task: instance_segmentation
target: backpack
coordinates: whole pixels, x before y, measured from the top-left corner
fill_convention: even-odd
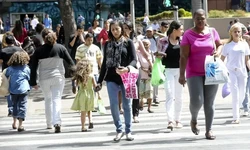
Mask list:
[[[9,95],[9,79],[7,79],[7,77],[5,75],[7,69],[6,69],[2,72],[0,72],[0,96],[5,96]]]

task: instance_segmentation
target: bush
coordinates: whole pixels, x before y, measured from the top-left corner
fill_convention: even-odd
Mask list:
[[[185,13],[186,13],[185,9],[181,8],[178,10],[179,17],[185,17]]]
[[[209,13],[209,18],[224,18],[230,16],[228,14],[223,11],[217,10],[210,10]]]
[[[164,11],[160,13],[157,13],[159,14],[149,16],[150,21],[158,20],[166,18],[173,18],[174,16],[174,15],[173,11]],[[191,17],[192,15],[192,13],[187,11],[182,8],[181,7],[178,11],[180,17]],[[145,17],[137,17],[136,20],[138,22],[142,22],[144,18]]]
[[[232,16],[233,17],[246,17],[247,15],[245,11],[241,10],[236,10]]]

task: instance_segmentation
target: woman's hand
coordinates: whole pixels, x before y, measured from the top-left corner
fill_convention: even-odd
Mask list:
[[[128,72],[130,70],[126,67],[122,67],[122,66],[118,68],[117,67],[116,72],[117,74],[121,75]]]
[[[98,92],[102,89],[102,84],[98,83],[97,83],[96,87],[94,89],[95,92]],[[98,94],[99,94],[100,93],[98,93]]]
[[[184,87],[186,83],[186,79],[185,76],[181,75],[179,78],[179,82],[182,86],[183,84],[183,88]]]

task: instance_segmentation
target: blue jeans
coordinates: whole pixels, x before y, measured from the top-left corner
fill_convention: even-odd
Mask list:
[[[249,110],[249,100],[250,86],[250,73],[249,71],[248,75],[246,87],[246,91],[244,100],[242,104],[243,106],[244,112],[248,112]]]
[[[13,103],[11,97],[11,95],[9,95],[5,98],[7,98],[7,102],[8,112],[10,114],[12,114],[13,110]]]
[[[118,92],[121,91],[122,93],[122,106],[124,111],[125,127],[125,133],[127,134],[131,132],[131,127],[132,121],[131,123],[132,109],[132,100],[125,97],[125,89],[123,85],[119,85],[113,82],[107,82],[107,87],[110,103],[111,112],[115,126],[116,126],[116,132],[119,133],[123,132],[122,122],[120,118],[119,104],[118,97]]]
[[[23,93],[25,94],[12,94],[11,96],[13,103],[13,117],[19,119],[25,120],[27,108],[27,105],[28,93]]]

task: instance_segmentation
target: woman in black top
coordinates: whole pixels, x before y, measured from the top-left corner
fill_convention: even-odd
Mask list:
[[[182,119],[180,118],[182,107],[182,92],[183,88],[181,84],[180,85],[178,81],[179,77],[179,70],[180,48],[180,37],[182,36],[183,32],[183,27],[179,22],[175,21],[173,21],[170,25],[169,29],[167,32],[167,37],[160,39],[160,42],[164,40],[166,41],[165,49],[164,50],[166,54],[166,55],[162,60],[162,64],[165,65],[165,72],[166,80],[165,84],[166,102],[166,108],[168,119],[168,129],[174,130],[173,129],[173,127],[180,128],[182,128],[182,125],[180,121]]]
[[[104,57],[99,78],[98,83],[97,90],[101,88],[101,84],[104,79],[107,83],[107,87],[110,103],[111,112],[116,129],[117,134],[113,141],[119,141],[124,135],[123,131],[122,122],[120,118],[118,103],[118,92],[121,91],[122,93],[122,98],[123,104],[122,102],[124,112],[125,126],[126,140],[131,141],[135,139],[131,135],[131,124],[132,126],[131,120],[132,116],[131,111],[132,100],[125,97],[125,89],[122,80],[120,76],[121,74],[129,72],[131,66],[136,67],[137,60],[134,46],[133,41],[124,37],[123,28],[122,23],[114,21],[110,23],[110,29],[108,35],[110,40],[105,44],[104,49]]]

